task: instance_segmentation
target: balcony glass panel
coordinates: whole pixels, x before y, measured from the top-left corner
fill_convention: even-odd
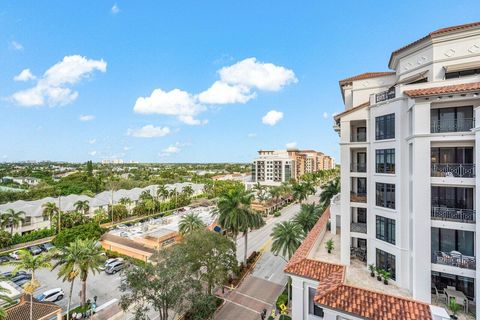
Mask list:
[[[472,269],[476,269],[476,259],[474,255],[474,233],[469,231],[456,230],[440,228],[431,228],[432,263],[442,264],[461,268]]]
[[[467,106],[463,107],[431,109],[431,133],[459,132],[469,131],[474,127],[475,121],[473,114],[473,106]]]

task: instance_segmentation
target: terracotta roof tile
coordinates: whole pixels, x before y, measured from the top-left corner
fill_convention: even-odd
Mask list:
[[[395,74],[395,72],[368,72],[360,74],[359,74],[339,81],[340,84],[344,84],[349,83],[353,81],[366,79],[371,78],[386,76]]]
[[[393,59],[393,56],[404,50],[408,49],[425,40],[451,32],[473,28],[478,27],[480,26],[480,22],[473,22],[475,23],[461,24],[463,25],[452,26],[435,30],[435,31],[431,32],[425,36],[406,45],[392,52],[389,63],[389,67],[390,66]]]
[[[309,253],[319,238],[325,230],[330,214],[329,207],[322,215],[290,260],[284,270],[287,273],[315,280],[319,282],[314,300],[318,304],[328,308],[374,320],[432,320],[429,305],[427,304],[404,298],[373,291],[344,284],[345,278],[346,266],[314,260],[308,258]]]
[[[462,93],[480,90],[480,81],[475,83],[470,83],[454,85],[435,87],[421,89],[407,90],[403,93],[408,96],[413,97],[426,96],[439,94],[456,93]]]
[[[352,108],[346,110],[340,113],[335,115],[334,118],[335,119],[339,119],[344,116],[348,114],[363,108],[366,107],[370,106],[370,102],[368,100],[367,102],[363,103]]]
[[[432,319],[430,308],[428,304],[400,297],[389,295],[382,293],[346,285],[340,285],[335,289],[323,294],[319,289],[317,292],[317,296],[315,296],[315,302],[326,307],[348,313],[358,315],[373,320],[411,320],[415,319],[422,320],[428,320]]]
[[[30,295],[25,295],[21,297],[21,298],[19,303],[11,307],[6,310],[7,315],[5,320],[24,320],[30,318]],[[61,312],[61,308],[54,303],[50,302],[41,302],[33,298],[33,320],[46,320],[52,318],[52,316],[58,312]]]

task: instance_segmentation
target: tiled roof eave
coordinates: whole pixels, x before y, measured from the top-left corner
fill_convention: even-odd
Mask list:
[[[437,95],[470,93],[480,91],[480,82],[475,82],[473,83],[468,83],[453,85],[444,86],[427,88],[419,89],[407,90],[403,92],[406,96],[412,97],[410,98],[423,97]]]

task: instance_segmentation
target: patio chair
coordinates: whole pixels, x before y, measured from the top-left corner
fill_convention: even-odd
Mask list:
[[[435,302],[438,302],[440,300],[445,300],[445,304],[447,301],[447,297],[444,291],[442,290],[437,290],[439,289],[435,286],[434,285],[433,289],[435,293]]]
[[[451,290],[455,290],[457,289],[453,286],[447,286],[447,289]]]

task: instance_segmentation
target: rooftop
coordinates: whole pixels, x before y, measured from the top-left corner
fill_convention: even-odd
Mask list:
[[[41,302],[33,298],[33,320],[44,320],[51,319],[55,315],[60,312],[61,312],[61,308],[54,303],[50,302]],[[24,294],[21,298],[18,304],[14,305],[6,310],[7,314],[5,320],[22,320],[29,319],[30,309],[30,296]]]

